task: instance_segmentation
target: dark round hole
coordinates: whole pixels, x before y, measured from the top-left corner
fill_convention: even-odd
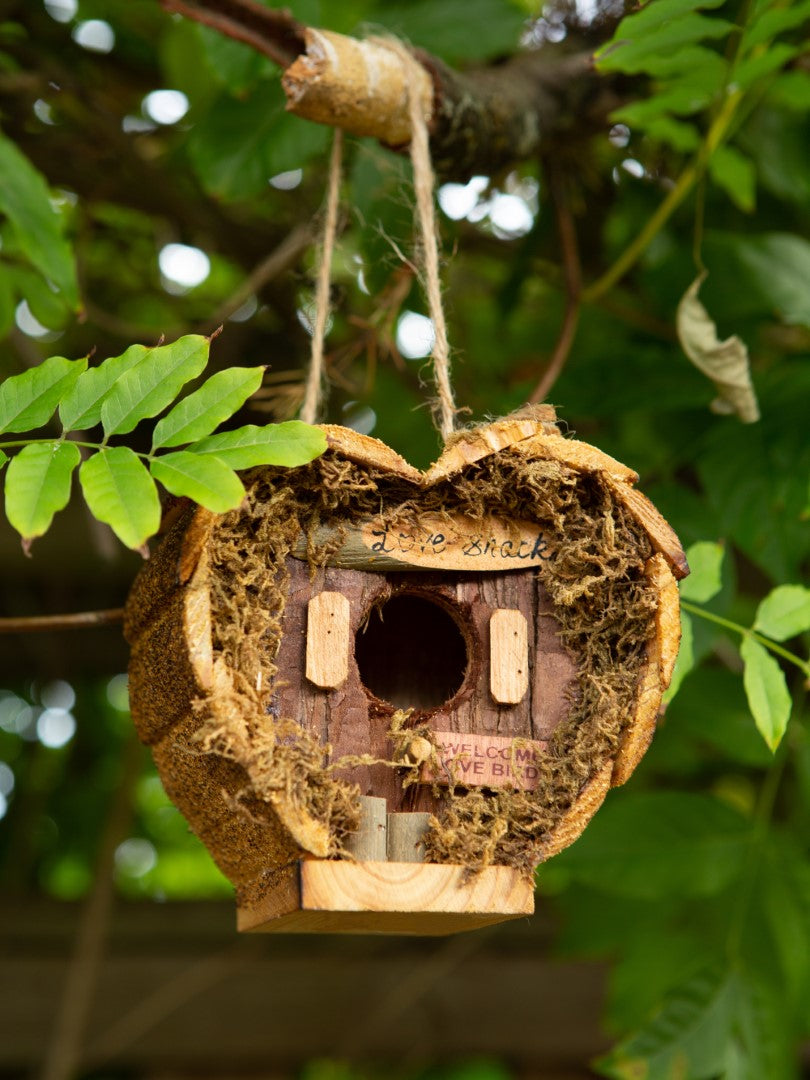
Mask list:
[[[355,654],[361,680],[367,689],[379,698],[398,708],[432,709],[439,706],[454,696],[464,681],[468,663],[466,644],[458,625],[443,607],[421,595],[401,593],[373,610],[365,624],[356,635]]]

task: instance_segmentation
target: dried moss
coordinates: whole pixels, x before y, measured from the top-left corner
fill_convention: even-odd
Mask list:
[[[339,527],[395,507],[414,513],[462,513],[481,519],[491,515],[535,521],[549,534],[557,553],[540,572],[560,626],[560,638],[578,668],[578,690],[568,718],[554,731],[535,792],[501,789],[446,792],[444,812],[434,820],[427,841],[428,859],[479,868],[496,862],[530,871],[540,858],[543,840],[576,800],[584,785],[618,749],[624,727],[633,712],[637,681],[651,629],[656,597],[642,570],[651,548],[640,527],[595,475],[577,472],[552,460],[532,460],[506,449],[425,490],[399,478],[351,462],[330,451],[311,465],[294,470],[257,469],[249,479],[246,504],[218,521],[210,542],[213,650],[232,676],[233,692],[226,707],[202,703],[209,712],[197,739],[202,749],[226,755],[243,765],[249,781],[239,801],[246,809],[257,799],[299,814],[323,827],[330,838],[324,854],[341,854],[344,837],[357,825],[357,790],[332,775],[346,761],[327,764],[329,751],[293,721],[271,715],[287,579],[285,559],[301,531],[311,539],[322,524]],[[327,562],[331,551],[310,541],[309,554],[313,566]],[[396,750],[391,762],[403,763]]]

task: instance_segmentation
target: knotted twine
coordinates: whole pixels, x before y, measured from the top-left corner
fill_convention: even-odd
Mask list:
[[[441,435],[445,442],[454,429],[456,408],[450,378],[450,360],[446,321],[441,296],[438,239],[434,200],[435,179],[430,155],[428,127],[417,93],[413,91],[419,80],[405,78],[411,134],[410,149],[424,273],[423,284],[435,335],[431,355],[437,398],[434,417]],[[321,263],[317,280],[310,366],[300,418],[307,423],[314,423],[322,401],[324,341],[329,311],[331,264],[335,241],[342,154],[342,131],[336,128],[330,160],[326,212],[321,251]],[[407,70],[419,69],[419,64],[402,44],[391,38],[373,38],[375,42],[390,49],[398,55]]]

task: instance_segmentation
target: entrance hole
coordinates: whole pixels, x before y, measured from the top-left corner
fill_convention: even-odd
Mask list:
[[[398,708],[433,709],[443,704],[455,695],[463,684],[468,664],[467,647],[459,626],[443,607],[422,595],[400,593],[373,610],[365,624],[356,635],[355,654],[361,681],[375,696]]]

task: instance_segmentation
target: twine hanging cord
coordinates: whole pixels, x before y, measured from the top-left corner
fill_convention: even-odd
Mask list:
[[[414,189],[421,236],[424,283],[429,315],[433,323],[434,335],[432,358],[437,396],[437,424],[445,441],[454,430],[456,410],[450,377],[450,354],[445,315],[442,302],[439,266],[439,248],[434,197],[435,181],[429,147],[428,125],[418,95],[413,89],[418,85],[421,66],[405,46],[395,38],[379,37],[372,40],[396,53],[405,68],[409,118],[411,129],[410,156],[412,161]]]
[[[329,169],[327,200],[319,270],[316,286],[315,305],[315,315],[312,335],[310,364],[303,403],[300,415],[302,421],[312,424],[316,421],[322,401],[324,365],[324,344],[330,304],[331,268],[337,229],[339,194],[342,166],[343,131],[336,127],[334,134]]]
[[[397,39],[376,37],[369,40],[394,52],[403,64],[411,133],[410,152],[424,268],[424,286],[429,313],[434,329],[432,360],[437,397],[435,416],[440,433],[445,441],[454,430],[456,410],[450,377],[450,354],[445,315],[442,303],[439,267],[439,249],[434,198],[435,181],[430,154],[427,122],[418,95],[412,89],[419,84],[420,64]],[[341,166],[342,132],[336,128],[330,163],[326,215],[322,245],[322,254],[316,290],[316,308],[312,339],[311,360],[301,418],[310,424],[315,421],[322,400],[324,339],[329,310],[330,276],[337,224],[337,211]]]

